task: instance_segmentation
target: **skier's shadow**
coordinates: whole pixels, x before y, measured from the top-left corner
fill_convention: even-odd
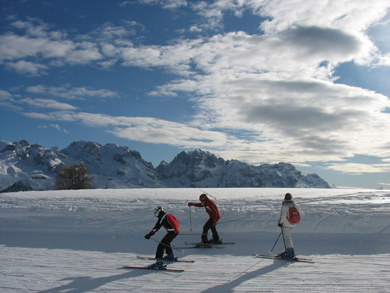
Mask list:
[[[228,283],[223,284],[215,286],[204,291],[202,292],[204,293],[211,292],[215,293],[216,292],[225,292],[223,293],[233,292],[233,289],[243,283],[256,277],[261,276],[285,266],[285,263],[275,260],[273,264],[270,265],[248,273],[243,274],[239,277]]]
[[[65,278],[60,281],[71,281],[70,283],[46,290],[41,291],[38,293],[48,293],[59,292],[76,293],[89,292],[107,284],[113,282],[123,279],[133,278],[138,277],[152,272],[154,271],[140,270],[130,270],[132,271],[121,274],[104,277],[95,278],[89,277],[83,277]],[[129,290],[133,289],[130,286]]]

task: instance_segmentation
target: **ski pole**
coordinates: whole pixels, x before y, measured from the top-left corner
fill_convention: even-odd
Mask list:
[[[199,190],[204,194],[205,194],[210,197],[216,199],[216,197],[202,190]]]
[[[286,250],[287,250],[286,245],[285,236],[283,232],[283,227],[281,227],[281,233],[283,237],[283,242],[285,249]]]
[[[183,250],[176,248],[174,247],[176,246],[170,246],[166,244],[162,243],[159,241],[155,239],[151,238],[148,238],[166,247],[171,247],[171,248],[181,252],[181,253],[185,252]]]
[[[250,216],[248,217],[244,217],[231,220],[224,221],[220,222],[217,222],[217,224],[222,224],[224,223],[238,221],[244,219],[252,218],[254,216]]]
[[[278,241],[282,233],[282,229],[279,235],[272,248],[269,253],[270,254],[272,254],[272,252]]]
[[[190,230],[192,233],[192,219],[191,210],[191,206],[189,206],[190,218]]]

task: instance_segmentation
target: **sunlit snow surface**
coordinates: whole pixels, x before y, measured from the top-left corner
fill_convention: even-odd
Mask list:
[[[390,292],[390,192],[375,190],[311,189],[265,189],[244,188],[240,189],[144,189],[30,192],[0,194],[0,292],[264,292]],[[119,269],[123,265],[147,266],[151,261],[136,259],[137,255],[154,256],[157,243],[165,234],[165,230],[161,230],[149,241],[143,237],[156,224],[153,209],[159,205],[177,217],[181,224],[181,234],[171,243],[177,247],[185,246],[184,241],[199,242],[201,229],[208,217],[203,208],[187,207],[188,201],[198,201],[199,194],[206,192],[219,204],[222,216],[217,227],[221,237],[227,241],[235,241],[236,245],[227,245],[222,249],[174,249],[175,253],[179,258],[195,260],[195,263],[172,263],[168,267],[184,269],[186,272],[178,272]],[[296,254],[314,259],[315,264],[295,263],[254,258],[253,252],[268,253],[278,237],[280,230],[277,225],[281,202],[286,192],[291,192],[303,211],[302,221],[294,230],[293,237]],[[280,239],[273,252],[278,253],[284,249]]]

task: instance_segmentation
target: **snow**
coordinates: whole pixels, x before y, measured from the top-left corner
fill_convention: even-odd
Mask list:
[[[390,192],[381,190],[244,188],[218,189],[103,189],[75,191],[35,191],[0,194],[0,256],[0,292],[281,292],[390,292]],[[136,259],[137,255],[154,256],[157,243],[165,234],[165,230],[161,230],[148,241],[143,237],[156,224],[153,209],[159,205],[176,216],[181,224],[181,234],[171,243],[177,247],[185,246],[184,241],[194,242],[199,241],[202,227],[208,217],[203,208],[188,207],[186,203],[198,200],[199,195],[206,191],[219,205],[222,217],[217,227],[221,237],[227,241],[235,241],[236,245],[227,245],[222,249],[174,249],[175,255],[182,259],[195,260],[195,263],[172,263],[167,266],[186,270],[181,272],[120,269],[122,265],[146,266],[154,261]],[[291,192],[304,213],[301,221],[293,231],[294,247],[298,255],[312,258],[316,263],[289,263],[285,261],[254,258],[253,252],[268,253],[274,244],[280,231],[277,225],[281,202],[286,192]],[[278,253],[284,249],[280,239],[273,252]]]

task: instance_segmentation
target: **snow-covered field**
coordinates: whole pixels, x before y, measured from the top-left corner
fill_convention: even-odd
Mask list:
[[[390,292],[390,192],[373,190],[317,189],[266,189],[244,188],[238,189],[146,189],[27,192],[0,194],[0,292],[270,292]],[[174,249],[177,257],[195,261],[195,263],[171,263],[168,267],[184,269],[183,272],[120,269],[122,265],[146,266],[153,261],[137,259],[137,255],[154,256],[157,243],[165,234],[165,229],[161,230],[148,241],[143,237],[156,224],[153,209],[159,205],[176,216],[181,224],[181,234],[171,243],[177,247],[185,246],[184,241],[196,242],[200,240],[200,233],[207,216],[203,208],[187,207],[188,201],[197,201],[200,194],[205,191],[211,195],[220,208],[222,216],[217,228],[224,241],[235,241],[236,245],[227,245],[222,249]],[[288,263],[284,261],[253,258],[253,252],[268,253],[278,237],[280,230],[277,224],[281,202],[286,192],[291,192],[304,213],[301,223],[294,230],[293,237],[296,254],[314,259],[315,263]],[[280,239],[273,252],[278,253],[284,249]]]

